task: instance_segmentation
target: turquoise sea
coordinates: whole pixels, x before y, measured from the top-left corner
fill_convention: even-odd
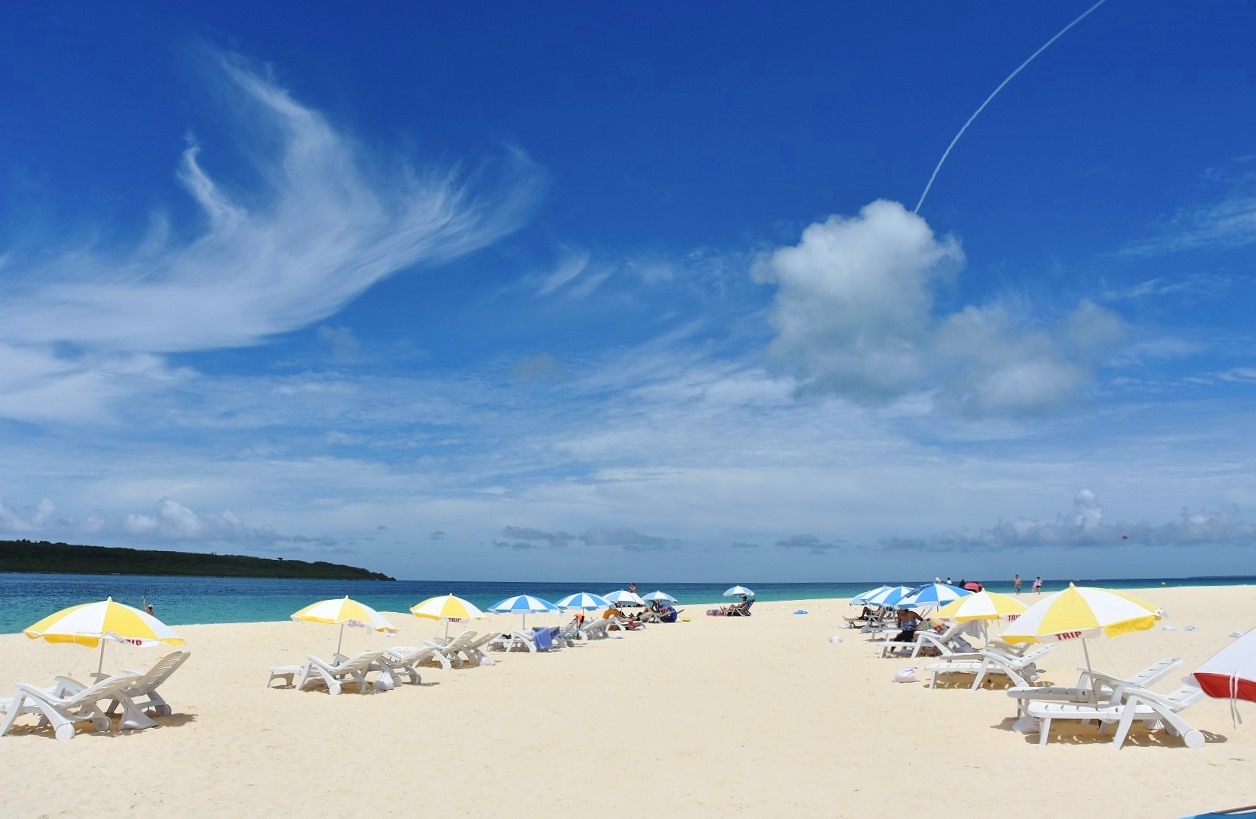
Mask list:
[[[335,581],[0,573],[0,633],[15,633],[63,607],[110,597],[138,607],[145,596],[154,606],[158,618],[171,625],[285,620],[299,608],[319,600],[348,595],[379,610],[403,612],[428,597],[452,592],[484,608],[504,598],[525,593],[553,601],[579,590],[605,594],[627,584],[602,581],[576,582],[362,581]],[[722,593],[737,582],[754,590],[759,602],[828,598],[842,601],[885,582],[914,586],[932,579],[911,578],[898,581],[817,582],[813,583],[757,583],[750,579],[734,579],[719,583],[676,583],[636,581],[641,595],[659,588],[677,598],[680,606],[700,608],[723,600]],[[1095,579],[1075,578],[1071,582],[1115,588],[1144,588],[1161,586],[1256,585],[1256,576],[1231,577]],[[990,590],[1011,593],[1011,581],[985,584]],[[1044,591],[1059,590],[1071,580],[1046,580]],[[1024,592],[1028,596],[1031,578],[1025,579]]]

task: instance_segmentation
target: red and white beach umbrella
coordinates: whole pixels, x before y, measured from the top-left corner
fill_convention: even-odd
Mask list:
[[[1236,711],[1236,701],[1240,699],[1256,702],[1256,629],[1252,629],[1216,653],[1192,674],[1206,694],[1211,697],[1230,700],[1232,716],[1236,725],[1241,722]]]

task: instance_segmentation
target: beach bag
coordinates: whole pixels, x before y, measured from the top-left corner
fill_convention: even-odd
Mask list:
[[[908,683],[917,681],[916,670],[916,666],[913,665],[900,670],[893,676],[893,681],[899,683]]]

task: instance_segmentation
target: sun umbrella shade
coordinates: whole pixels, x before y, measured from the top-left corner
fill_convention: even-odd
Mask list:
[[[900,605],[903,598],[910,594],[912,590],[905,586],[899,586],[895,587],[889,587],[882,591],[868,597],[865,601],[866,605],[877,606],[888,606],[895,607]]]
[[[724,591],[723,596],[728,597],[743,595],[750,597],[754,597],[756,592],[740,585],[736,585]]]
[[[935,582],[927,584],[913,591],[899,602],[900,607],[912,607],[933,605],[939,606],[969,595],[973,593],[954,586]]]
[[[354,627],[367,628],[381,632],[394,632],[398,631],[378,612],[369,606],[347,597],[320,601],[305,607],[291,615],[291,619],[304,622],[313,622]]]
[[[483,611],[470,602],[449,593],[449,595],[430,598],[411,607],[410,612],[419,617],[436,620],[445,619],[473,619],[486,617]]]
[[[1256,702],[1256,629],[1253,629],[1226,646],[1201,665],[1192,675],[1208,696],[1220,699],[1241,699]]]
[[[982,621],[991,621],[1003,619],[1015,619],[1027,609],[1026,605],[1012,596],[985,591],[977,593],[965,595],[939,608],[930,619],[947,619],[959,622]]]
[[[549,612],[553,613],[560,612],[559,608],[548,601],[528,595],[518,595],[498,602],[489,607],[488,611],[495,613],[517,613],[521,614]]]
[[[644,594],[642,600],[674,603],[678,601],[673,597],[665,592],[656,590],[645,595]]]
[[[862,605],[867,603],[869,598],[880,593],[888,591],[894,587],[887,585],[882,585],[876,588],[868,590],[850,599],[849,603],[852,605]]]
[[[604,599],[612,603],[623,604],[644,605],[643,599],[634,592],[620,589],[604,596]]]
[[[565,597],[554,604],[561,609],[572,609],[593,610],[610,607],[610,602],[598,595],[585,592],[579,592]]]
[[[1101,635],[1114,636],[1151,628],[1160,617],[1154,605],[1124,592],[1091,587],[1078,587],[1071,585],[1066,589],[1048,596],[1028,607],[1001,636],[1006,642],[1013,643],[1059,641],[1094,638]]]
[[[526,627],[526,616],[530,613],[557,613],[562,611],[557,606],[545,600],[527,595],[518,595],[498,602],[489,607],[489,611],[495,613],[514,613],[522,615],[522,625]]]
[[[116,602],[110,598],[104,601],[71,606],[46,617],[24,630],[24,634],[30,639],[42,639],[51,643],[71,643],[92,647],[100,645],[102,640],[111,640],[144,647],[151,647],[159,644],[182,645],[185,641],[158,619],[138,609]]]

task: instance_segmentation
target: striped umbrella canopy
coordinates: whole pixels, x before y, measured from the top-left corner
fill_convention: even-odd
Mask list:
[[[644,600],[634,592],[626,590],[620,589],[603,596],[608,601],[617,604],[630,604],[644,606]]]
[[[559,609],[572,609],[593,610],[610,607],[610,602],[598,595],[586,592],[580,592],[567,596],[554,603]]]
[[[140,610],[109,599],[102,601],[68,607],[46,617],[24,630],[24,634],[31,639],[42,639],[50,643],[70,643],[91,647],[100,646],[101,650],[98,672],[103,668],[104,641],[114,641],[142,647],[161,645],[182,645],[185,641],[160,620]]]
[[[1026,610],[1027,606],[1014,596],[986,591],[977,593],[971,593],[956,599],[938,609],[931,618],[935,620],[945,619],[958,622],[1008,620],[1014,620]]]
[[[459,597],[449,594],[441,596],[429,598],[411,607],[411,613],[421,618],[437,620],[444,620],[446,625],[445,634],[448,637],[448,626],[450,621],[459,621],[467,619],[480,619],[486,617],[485,613],[473,604]]]
[[[914,590],[900,601],[900,607],[911,608],[930,605],[939,606],[972,594],[972,592],[951,585],[934,582],[922,586]]]
[[[642,600],[663,602],[670,603],[676,603],[677,599],[666,593],[660,590],[657,590],[642,596]]]
[[[488,611],[495,613],[517,613],[523,615],[522,626],[526,627],[526,614],[531,613],[542,613],[546,612],[557,613],[561,611],[557,606],[543,599],[527,595],[518,595],[498,602],[489,607]]]
[[[905,586],[898,586],[887,588],[866,598],[864,602],[868,605],[898,607],[903,599],[913,590]]]
[[[373,608],[350,598],[347,595],[343,598],[336,598],[319,601],[301,609],[290,616],[295,621],[340,625],[340,638],[337,645],[336,653],[340,654],[345,626],[366,628],[379,632],[389,632],[394,633],[399,631]]]
[[[1027,608],[1001,636],[1004,641],[1014,643],[1062,641],[1082,639],[1088,669],[1090,662],[1086,640],[1103,635],[1112,637],[1152,628],[1161,617],[1155,605],[1124,592],[1093,587],[1080,587],[1070,584],[1067,589],[1047,596]]]
[[[729,597],[743,595],[750,597],[755,597],[755,591],[740,585],[736,585],[726,590],[722,596]]]
[[[892,589],[892,586],[884,585],[866,591],[851,598],[849,602],[852,605],[863,605],[867,604],[868,598],[872,596]]]

